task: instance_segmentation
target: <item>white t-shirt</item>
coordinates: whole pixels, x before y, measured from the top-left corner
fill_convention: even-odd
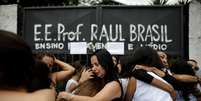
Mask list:
[[[78,85],[78,82],[75,80],[73,79],[72,79],[68,80],[68,82],[66,84],[65,91],[68,92],[69,92],[69,87],[73,84]]]
[[[136,80],[136,90],[132,101],[173,101],[169,93],[163,90],[151,85],[139,80]],[[149,72],[147,73],[153,76],[153,77],[158,79],[159,80],[168,84],[167,82],[155,74],[151,72]]]

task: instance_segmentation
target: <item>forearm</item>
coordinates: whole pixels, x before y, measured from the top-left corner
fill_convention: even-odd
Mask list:
[[[92,97],[86,96],[73,95],[71,99],[69,101],[100,101],[96,99],[96,100]]]
[[[103,101],[101,100],[100,100],[96,98],[96,99],[93,97],[85,96],[75,95],[68,93],[64,92],[60,92],[57,98],[57,101]]]
[[[161,81],[155,78],[154,78],[151,83],[151,85],[157,86],[156,87],[168,92],[171,93],[175,90],[174,89],[171,85],[168,85],[168,84]]]
[[[198,82],[198,78],[195,76],[188,75],[182,74],[174,74],[173,77],[182,82]]]
[[[55,59],[55,63],[63,70],[66,71],[70,71],[74,72],[75,68],[74,70],[74,67],[69,64],[57,59]]]
[[[65,80],[71,77],[75,70],[74,67],[69,64],[66,63],[57,59],[55,59],[55,62],[62,70],[58,72],[53,73],[53,75],[52,75],[56,82],[57,81]]]
[[[159,80],[154,78],[151,83],[151,85],[153,85],[160,89],[161,89],[169,93],[174,101],[175,101],[176,97],[176,93],[173,87],[173,86]]]
[[[165,74],[164,78],[163,76],[162,78],[169,83],[174,87],[174,89],[178,90],[181,89],[182,85],[181,83],[172,76],[168,74]]]

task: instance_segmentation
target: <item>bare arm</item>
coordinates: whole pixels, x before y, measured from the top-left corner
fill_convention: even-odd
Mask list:
[[[110,101],[121,96],[121,89],[119,83],[115,81],[113,81],[105,85],[105,87],[98,93],[93,97],[84,96],[72,95],[68,93],[64,92],[59,93],[57,100],[58,101],[62,101],[62,99],[66,99],[68,101]]]
[[[78,80],[78,84],[72,83],[69,88],[69,92],[73,92],[73,90],[74,90],[80,85],[84,82],[88,80],[93,78],[92,74],[93,75],[94,75],[91,69],[84,69],[81,74],[81,76]]]
[[[151,85],[152,85],[167,92],[171,95],[172,99],[176,99],[176,93],[173,87],[172,86],[165,83],[155,78],[154,78],[151,83]]]
[[[69,64],[66,63],[60,60],[56,59],[55,58],[55,62],[62,70],[63,71],[56,72],[52,74],[53,77],[52,78],[56,79],[53,81],[59,81],[64,80],[71,77],[75,70],[74,67]]]
[[[55,101],[56,97],[56,93],[55,90],[51,89],[42,89],[44,90],[39,90],[34,92],[30,94],[32,96],[30,97],[29,97],[29,101],[30,101],[30,99],[33,99],[33,101]]]
[[[154,86],[167,92],[170,93],[170,94],[172,98],[172,99],[176,99],[176,92],[174,90],[173,86],[163,82],[155,78],[153,78],[152,82],[150,84]],[[166,74],[162,71],[154,67],[150,67],[139,65],[137,65],[136,68],[138,69],[142,69],[147,71],[148,72],[153,72],[159,76],[162,77],[166,76],[164,75]]]
[[[0,95],[1,101],[55,101],[56,97],[56,92],[54,90],[50,89],[40,89],[42,90],[38,90],[34,92],[30,93],[25,92],[21,91],[11,91],[13,90],[7,91],[0,91]]]
[[[198,82],[198,80],[199,82],[198,77],[184,74],[173,74],[173,77],[182,82]]]

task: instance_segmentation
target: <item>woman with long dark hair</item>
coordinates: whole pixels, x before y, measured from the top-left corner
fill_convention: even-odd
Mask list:
[[[122,89],[121,85],[119,81],[117,70],[114,70],[118,68],[115,68],[113,63],[111,54],[106,50],[104,49],[100,49],[93,53],[90,59],[92,68],[91,66],[91,68],[93,72],[97,77],[101,78],[102,82],[102,88],[95,96],[91,97],[87,96],[83,96],[73,95],[69,93],[65,92],[61,92],[58,96],[58,101],[62,101],[64,99],[68,101],[121,101],[122,99]]]

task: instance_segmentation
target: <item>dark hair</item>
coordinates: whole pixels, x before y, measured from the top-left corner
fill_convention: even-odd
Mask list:
[[[40,89],[50,88],[51,80],[49,77],[49,74],[50,72],[48,67],[46,63],[45,65],[45,63],[41,61],[36,59],[35,62],[35,64],[31,70],[31,72],[29,76],[27,77],[29,78],[27,84],[27,90],[28,92],[32,92]]]
[[[87,96],[94,96],[102,89],[104,84],[103,85],[103,80],[102,79],[98,77],[94,77],[94,78],[88,80],[84,82],[73,91],[74,93],[74,94],[78,95]]]
[[[198,62],[194,59],[190,59],[187,61],[191,61],[196,63]]]
[[[111,54],[105,49],[101,49],[96,51],[95,51],[92,56],[94,55],[97,56],[98,61],[101,66],[103,67],[106,72],[106,74],[104,78],[106,81],[107,82],[115,80],[118,80],[118,74],[116,69],[118,68],[116,67],[114,67],[114,65]]]
[[[178,60],[174,62],[172,66],[171,68],[170,66],[171,71],[176,74],[185,74],[193,76],[195,76],[195,72],[194,71],[191,67],[186,61],[182,60]],[[183,98],[188,101],[189,100],[188,96],[191,92],[193,95],[196,90],[195,88],[197,83],[193,82],[182,82],[180,86],[182,93]]]
[[[165,68],[164,67],[157,52],[157,51],[150,47],[146,46],[145,47],[141,47],[137,48],[131,56],[128,63],[135,65],[137,64],[142,65],[142,64],[147,66],[154,67],[155,67],[159,69]]]
[[[80,77],[81,75],[81,71],[82,73],[83,66],[79,60],[78,60],[74,62],[73,61],[72,65],[75,69],[75,71],[73,75],[78,74],[79,74]]]
[[[182,60],[177,60],[179,61],[175,61],[175,62],[172,66],[171,68],[170,66],[171,71],[176,74],[186,74],[190,75],[195,76],[195,73],[191,66],[192,65],[189,65],[186,61]]]
[[[187,60],[193,62],[196,64],[198,64],[196,60],[192,59]],[[196,65],[194,68],[195,71],[198,71],[199,69],[200,68]],[[193,64],[189,63],[188,63],[192,68],[193,66]]]
[[[106,72],[106,74],[103,79],[98,77],[94,75],[94,78],[88,80],[84,82],[77,88],[75,88],[77,89],[73,92],[78,95],[90,96],[94,96],[104,87],[106,83],[114,80],[118,82],[119,82],[118,79],[118,74],[116,70],[114,70],[118,68],[115,68],[113,62],[111,54],[106,50],[105,49],[101,49],[96,51],[92,54],[92,56],[96,56],[98,60],[99,63]],[[87,68],[86,66],[85,68]]]
[[[124,56],[120,57],[119,61],[120,59],[120,63],[119,64],[121,65],[121,69],[120,76],[123,77],[131,77],[132,73],[132,63],[129,63],[129,61],[130,57],[126,55],[127,56]]]
[[[30,69],[33,65],[34,64],[34,60],[32,54],[32,52],[30,48],[23,39],[13,33],[1,30],[0,31],[0,87],[18,87],[24,85],[24,84],[27,79],[27,75],[29,75],[30,71]]]
[[[54,54],[53,54],[49,52],[40,52],[42,53],[38,53],[36,56],[37,59],[41,60],[43,57],[48,56],[52,58],[53,58],[54,61],[55,57]]]

